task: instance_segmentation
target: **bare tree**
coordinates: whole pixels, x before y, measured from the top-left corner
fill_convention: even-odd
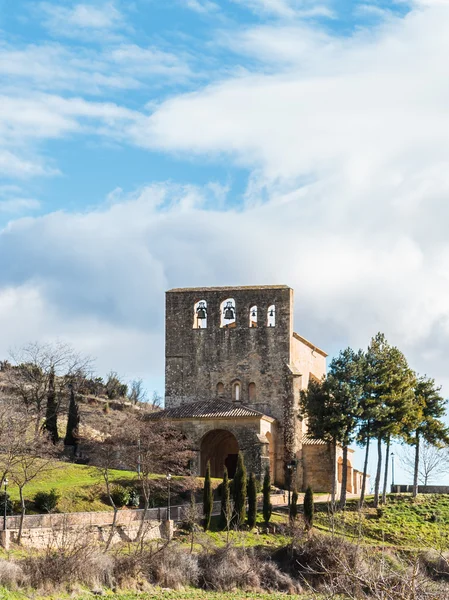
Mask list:
[[[425,442],[420,445],[420,458],[418,472],[418,476],[419,480],[423,485],[427,485],[440,476],[449,473],[449,447],[439,447]],[[413,476],[415,469],[415,448],[404,448],[399,458],[404,470],[408,473]]]
[[[138,379],[132,381],[128,387],[128,398],[131,403],[135,405],[147,402],[148,398],[147,396],[147,392],[143,385],[143,379]]]
[[[149,420],[145,415],[129,415],[128,420],[122,426],[122,442],[127,462],[134,465],[138,474],[141,489],[144,502],[144,507],[141,526],[136,539],[140,542],[147,513],[149,507],[154,475],[167,473],[176,474],[186,473],[188,462],[192,454],[189,443],[177,428],[168,422],[161,419],[156,421]]]
[[[28,438],[26,433],[21,435],[22,443],[18,448],[9,470],[9,474],[12,480],[18,487],[21,506],[21,515],[17,542],[20,544],[23,531],[23,526],[26,509],[24,490],[28,484],[42,474],[50,471],[56,468],[55,458],[56,452],[55,446],[47,436],[34,437]]]
[[[62,398],[66,390],[67,380],[74,381],[84,376],[91,368],[92,358],[83,356],[74,350],[72,346],[63,342],[45,343],[33,342],[19,349],[11,351],[11,357],[15,364],[13,369],[7,369],[7,380],[9,388],[16,397],[20,399],[29,410],[34,412],[34,423],[35,437],[39,434],[45,414],[47,418],[44,426],[54,438],[57,426],[57,418]]]

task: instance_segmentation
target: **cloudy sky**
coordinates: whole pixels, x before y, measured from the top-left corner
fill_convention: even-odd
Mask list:
[[[294,287],[296,296],[295,330],[332,354],[344,346],[365,347],[378,329],[405,352],[413,369],[435,377],[448,395],[449,305],[449,0],[165,0],[57,1],[0,0],[0,357],[29,340],[65,340],[95,357],[101,375],[113,368],[129,379],[142,376],[150,389],[163,390],[163,350],[164,291],[170,287],[284,283]]]

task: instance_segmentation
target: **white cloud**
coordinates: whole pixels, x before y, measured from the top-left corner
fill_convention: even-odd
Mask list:
[[[111,38],[117,35],[116,32],[126,28],[126,22],[124,16],[116,7],[113,3],[105,3],[99,6],[95,6],[91,4],[79,3],[72,6],[66,7],[47,2],[41,2],[39,5],[41,12],[45,15],[44,24],[55,36],[60,37],[83,38],[93,41],[95,34],[101,34],[104,40],[107,37]]]
[[[333,13],[325,3],[319,4],[311,0],[232,0],[257,13],[271,15],[276,17],[287,18],[302,17],[319,16],[332,17]]]
[[[180,0],[181,4],[182,5],[196,12],[201,13],[208,13],[215,12],[219,11],[219,7],[216,3],[209,0]]]

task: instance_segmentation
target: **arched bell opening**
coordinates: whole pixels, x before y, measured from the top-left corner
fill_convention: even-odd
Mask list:
[[[220,328],[236,328],[236,303],[233,298],[229,298],[221,302],[220,309]]]
[[[205,476],[207,462],[210,461],[211,473],[212,477],[222,478],[225,465],[227,467],[229,477],[233,478],[236,470],[239,447],[236,437],[230,432],[226,430],[214,430],[207,433],[203,438],[200,446],[201,476]]]
[[[203,329],[207,328],[207,302],[204,300],[198,300],[194,305],[194,316],[193,329]]]

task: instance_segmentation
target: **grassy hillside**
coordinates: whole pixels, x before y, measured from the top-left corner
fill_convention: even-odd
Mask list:
[[[25,497],[30,503],[37,491],[48,491],[54,487],[61,496],[58,504],[58,510],[62,512],[106,510],[111,508],[102,501],[104,485],[101,475],[92,467],[62,462],[58,462],[55,469],[40,475],[25,487]],[[136,480],[136,473],[128,471],[111,471],[111,478],[113,482],[132,485]],[[18,487],[11,483],[8,487],[8,492],[13,500],[19,500]]]
[[[422,494],[415,500],[407,495],[390,495],[386,506],[375,509],[372,505],[372,499],[368,499],[367,506],[361,514],[357,509],[357,501],[351,499],[348,503],[348,509],[343,513],[337,514],[333,521],[335,529],[349,538],[362,538],[366,541],[373,544],[382,544],[404,548],[418,548],[429,547],[441,550],[449,550],[449,495],[426,495]],[[316,515],[316,524],[319,529],[328,531],[332,529],[332,519],[328,513],[326,505],[321,504]]]

